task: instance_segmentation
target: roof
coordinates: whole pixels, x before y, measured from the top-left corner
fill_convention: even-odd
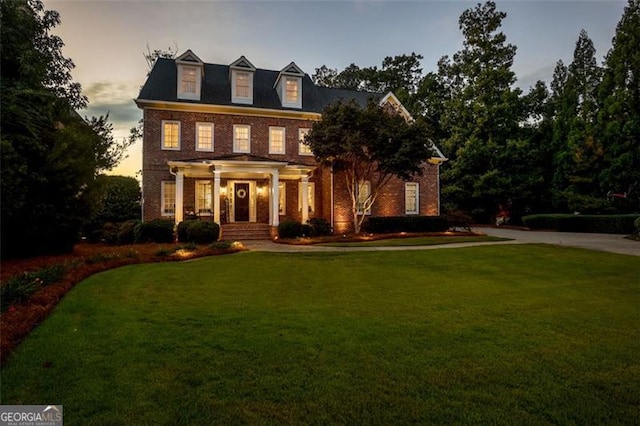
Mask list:
[[[204,64],[204,78],[202,83],[200,100],[193,100],[177,99],[177,65],[174,59],[158,58],[152,70],[140,92],[138,99],[143,100],[219,105],[232,105],[281,110],[288,110],[319,113],[327,106],[341,100],[346,102],[352,100],[364,107],[370,99],[380,100],[384,94],[344,89],[339,89],[316,86],[306,73],[303,78],[302,89],[302,108],[283,107],[274,85],[281,71],[261,69],[256,69],[253,81],[254,92],[252,105],[243,105],[231,103],[230,65]]]

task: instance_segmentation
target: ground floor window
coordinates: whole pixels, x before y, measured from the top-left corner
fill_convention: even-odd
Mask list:
[[[279,200],[279,215],[285,215],[286,213],[286,183],[284,182],[279,182],[278,186]]]
[[[419,184],[414,182],[406,182],[405,185],[405,214],[419,214],[419,204],[418,199],[419,195]]]
[[[365,204],[369,198],[371,193],[371,187],[369,181],[362,181],[358,183],[357,200],[357,214],[361,215],[365,214],[366,215],[371,215],[371,206],[365,209]]]
[[[162,216],[173,216],[175,213],[175,209],[176,187],[175,182],[167,181],[163,181],[161,189],[162,209]]]
[[[212,212],[212,194],[211,190],[212,188],[211,181],[204,180],[196,181],[196,212],[199,214],[210,215]]]
[[[308,182],[307,188],[308,190],[308,209],[310,213],[315,212],[315,182]],[[302,184],[300,181],[298,189],[298,210],[302,212]]]

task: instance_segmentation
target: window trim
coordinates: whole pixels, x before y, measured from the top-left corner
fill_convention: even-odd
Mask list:
[[[405,182],[405,214],[410,215],[419,215],[420,208],[419,205],[419,182]],[[415,201],[414,199],[415,206],[415,210],[409,210],[408,205],[408,193],[407,188],[412,186],[415,188]]]
[[[233,152],[236,153],[250,153],[251,151],[251,125],[243,124],[234,124],[233,127]],[[238,144],[237,146],[238,141],[236,133],[236,129],[240,129],[241,128],[246,128],[248,131],[248,146],[247,150],[242,150],[238,149]]]
[[[286,152],[286,129],[285,127],[273,126],[269,126],[269,145],[268,150],[269,154],[285,154]],[[282,150],[278,151],[274,150],[272,146],[273,139],[272,138],[272,131],[282,131]]]
[[[281,181],[278,183],[279,205],[279,215],[285,215],[286,213],[286,190],[287,186],[285,181]]]
[[[161,183],[161,203],[160,208],[161,212],[161,216],[166,217],[174,217],[176,208],[175,206],[176,192],[176,181],[170,181],[162,180]],[[173,212],[167,212],[165,209],[166,201],[165,203],[166,189],[166,185],[173,185]]]
[[[302,86],[303,82],[301,77],[295,76],[286,75],[280,80],[278,89],[281,102],[283,107],[296,108],[302,108]],[[297,97],[296,101],[287,101],[287,82],[296,82],[297,92]]]
[[[299,128],[298,131],[298,154],[301,155],[308,156],[312,156],[314,155],[310,148],[304,141],[305,136],[311,131],[311,128]],[[303,152],[302,147],[307,147],[308,151],[309,152]]]
[[[162,120],[161,125],[161,150],[165,150],[178,151],[181,149],[181,122],[178,120]],[[177,147],[167,147],[165,144],[165,126],[169,124],[177,124]]]
[[[213,213],[213,188],[211,180],[205,180],[201,179],[195,181],[195,213],[199,216],[211,216]],[[209,212],[201,212],[200,205],[200,198],[199,189],[200,185],[209,185],[209,201],[210,207]],[[206,197],[206,191],[205,193],[205,199]]]
[[[177,92],[177,96],[179,99],[198,100],[200,99],[202,74],[202,68],[196,64],[190,65],[180,64],[178,65]],[[186,69],[193,68],[195,72],[195,88],[194,92],[187,92],[183,91],[183,82],[185,81]]]
[[[215,148],[215,127],[214,123],[210,122],[196,122],[195,127],[195,140],[196,138],[195,149],[196,151],[205,152],[214,152]],[[206,127],[210,127],[211,131],[211,148],[200,148],[200,134],[199,132],[200,126]]]

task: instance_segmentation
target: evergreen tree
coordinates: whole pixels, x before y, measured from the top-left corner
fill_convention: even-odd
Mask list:
[[[630,0],[617,27],[612,47],[605,59],[603,79],[599,89],[599,98],[602,106],[597,117],[598,134],[605,149],[605,165],[600,175],[604,189],[615,206],[628,211],[640,211],[640,48],[640,0]]]

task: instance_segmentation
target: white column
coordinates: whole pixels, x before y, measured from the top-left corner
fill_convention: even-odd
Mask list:
[[[308,176],[303,176],[301,180],[301,193],[302,201],[301,199],[302,217],[302,224],[306,224],[308,217],[309,208],[308,197]]]
[[[272,187],[272,197],[273,199],[271,205],[271,215],[270,220],[272,226],[279,226],[279,174],[278,170],[273,170],[272,175],[271,183]]]
[[[213,217],[215,223],[220,224],[220,171],[214,171],[214,176],[213,199],[213,209],[214,219]]]
[[[184,175],[182,171],[178,171],[176,174],[176,183],[175,206],[175,223],[179,223],[183,221],[183,217],[184,209],[183,204],[184,204],[183,200],[184,186]]]

